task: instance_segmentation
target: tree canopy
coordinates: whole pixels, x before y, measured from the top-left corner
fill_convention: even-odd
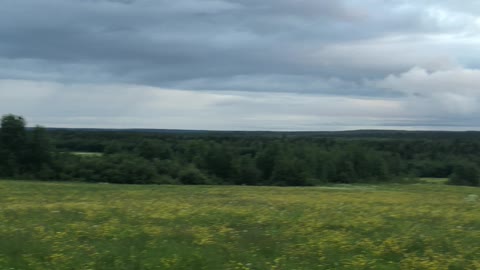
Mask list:
[[[23,117],[12,115],[6,115],[1,118],[0,135],[0,176],[5,178],[104,182],[138,184],[154,183],[159,184],[231,184],[254,185],[289,185],[298,186],[331,183],[352,183],[398,181],[409,177],[450,177],[450,183],[478,186],[480,157],[480,137],[445,137],[433,138],[432,135],[412,138],[392,138],[388,132],[386,137],[365,138],[363,133],[359,138],[325,137],[309,134],[284,135],[249,133],[213,133],[195,134],[176,132],[161,134],[150,132],[141,132],[46,129],[41,127],[27,128]],[[85,155],[77,152],[95,153]]]

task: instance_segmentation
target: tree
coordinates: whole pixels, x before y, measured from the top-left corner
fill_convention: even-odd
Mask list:
[[[25,148],[26,144],[26,131],[25,129],[26,123],[23,117],[10,114],[2,117],[1,121],[0,138],[0,142],[4,149],[18,157]]]
[[[230,153],[228,147],[221,145],[213,145],[208,152],[205,158],[205,164],[207,169],[209,173],[214,175],[223,179],[227,179],[230,177],[232,170],[232,158]]]
[[[306,169],[305,171],[304,163],[299,160],[298,158],[285,155],[280,155],[276,161],[273,170],[271,177],[272,182],[277,185],[300,186],[310,185],[307,180]]]
[[[236,159],[233,164],[234,170],[234,178],[235,184],[239,184],[254,185],[259,183],[261,176],[261,171],[257,168],[255,163],[255,159],[248,155],[244,155]]]
[[[347,151],[339,151],[335,159],[335,173],[336,173],[333,177],[334,182],[343,183],[352,183],[357,182],[358,178],[353,161],[352,153]]]
[[[266,146],[265,145],[264,149],[260,152],[256,158],[256,166],[262,173],[262,178],[265,179],[270,179],[272,175],[274,169],[276,157],[277,157],[279,151],[278,148],[279,148],[277,144],[270,144]]]
[[[180,171],[179,175],[179,179],[182,184],[191,185],[198,185],[211,184],[210,179],[201,171],[194,165],[192,164],[188,164],[184,169]]]
[[[43,170],[42,175],[46,175],[52,160],[50,143],[47,132],[44,128],[38,126],[28,133],[25,127],[26,123],[23,117],[10,114],[1,117],[0,142],[0,155],[2,158],[0,161],[0,174],[9,177],[21,176],[22,177],[33,177]]]
[[[475,164],[468,162],[462,162],[456,166],[453,173],[450,177],[448,181],[449,184],[456,185],[479,186],[480,182],[480,173],[478,168]]]
[[[0,127],[0,174],[7,177],[13,177],[20,173],[20,166],[23,165],[23,161],[26,153],[26,141],[25,120],[21,117],[10,114],[2,117]]]
[[[45,129],[41,127],[37,126],[32,132],[30,140],[28,144],[29,146],[29,150],[27,156],[27,162],[30,163],[33,168],[37,170],[41,168],[43,164],[48,164],[51,160],[51,147],[49,139]]]
[[[136,149],[139,155],[140,156],[146,159],[152,160],[151,159],[155,158],[155,146],[153,142],[152,141],[144,140],[137,146],[137,149]]]

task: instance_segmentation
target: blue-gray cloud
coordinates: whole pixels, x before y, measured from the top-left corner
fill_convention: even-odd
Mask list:
[[[473,1],[425,0],[418,1],[350,0],[329,1],[307,0],[179,0],[175,1],[157,0],[4,0],[0,12],[0,79],[6,82],[19,81],[43,82],[62,85],[62,89],[51,93],[50,99],[65,97],[64,91],[76,91],[64,102],[72,102],[76,98],[87,98],[90,92],[78,86],[91,87],[99,91],[102,85],[127,88],[136,85],[191,91],[244,92],[246,96],[257,93],[270,93],[272,97],[280,93],[313,95],[318,97],[396,100],[402,107],[420,111],[414,116],[406,109],[398,116],[406,119],[384,121],[391,123],[415,123],[415,116],[422,123],[448,117],[466,119],[466,114],[477,112],[479,91],[476,82],[469,74],[476,73],[480,65],[480,5]],[[120,108],[132,97],[119,90],[120,95],[114,101]],[[106,115],[100,106],[93,105],[83,115]],[[234,108],[252,108],[249,102]],[[439,110],[427,104],[441,106],[445,110]],[[264,114],[271,114],[264,103]],[[137,99],[140,108],[145,99]],[[316,117],[319,113],[308,113],[309,117]],[[422,93],[415,96],[412,89]],[[3,93],[12,89],[0,88]],[[75,85],[74,90],[64,85]],[[237,112],[231,112],[234,120]],[[441,99],[453,102],[442,103]],[[75,115],[82,114],[80,108]],[[443,89],[435,92],[435,87]],[[25,104],[30,104],[25,96]]]

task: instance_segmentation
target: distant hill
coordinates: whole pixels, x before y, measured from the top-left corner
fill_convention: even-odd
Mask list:
[[[232,136],[236,137],[240,136],[253,137],[301,137],[324,138],[349,138],[353,139],[357,138],[397,139],[480,139],[480,131],[417,131],[395,130],[358,130],[336,131],[226,131],[204,130],[159,129],[110,129],[88,128],[47,128],[48,131],[54,133],[119,133],[125,134],[132,133],[150,135],[179,135],[186,136],[190,135],[199,136]]]

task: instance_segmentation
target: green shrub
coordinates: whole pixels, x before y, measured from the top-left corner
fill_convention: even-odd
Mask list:
[[[210,184],[210,181],[208,177],[194,165],[192,164],[191,164],[187,166],[179,173],[179,179],[181,183],[189,185],[195,185]]]
[[[480,172],[478,168],[475,164],[468,162],[458,164],[454,169],[453,173],[450,177],[447,184],[456,185],[475,186],[479,186],[480,182]]]

